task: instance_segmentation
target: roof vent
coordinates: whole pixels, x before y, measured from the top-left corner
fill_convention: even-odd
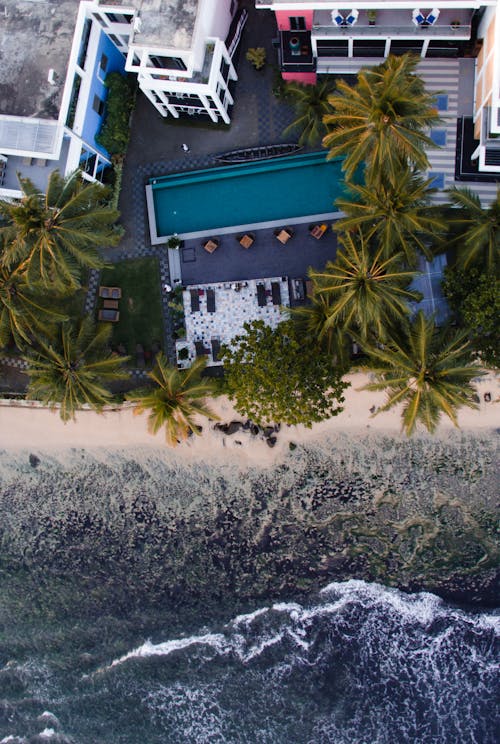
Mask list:
[[[49,68],[48,75],[47,79],[50,85],[56,85],[57,78],[57,74],[53,68]]]

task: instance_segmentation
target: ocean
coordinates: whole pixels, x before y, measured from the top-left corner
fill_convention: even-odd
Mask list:
[[[496,710],[500,616],[495,606],[498,557],[496,519],[498,443],[492,433],[479,436],[454,434],[445,440],[419,438],[408,442],[377,435],[356,439],[343,435],[293,452],[280,464],[265,471],[213,463],[179,461],[174,452],[87,451],[0,453],[0,742],[15,744],[185,744],[494,744],[499,725]]]

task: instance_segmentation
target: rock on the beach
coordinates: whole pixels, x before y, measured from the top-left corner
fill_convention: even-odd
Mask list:
[[[242,422],[238,421],[231,421],[226,427],[226,431],[225,429],[226,434],[231,435],[239,431],[243,428],[243,426]]]
[[[274,447],[277,441],[277,437],[273,436],[269,436],[271,437],[267,437],[265,441],[270,448]]]

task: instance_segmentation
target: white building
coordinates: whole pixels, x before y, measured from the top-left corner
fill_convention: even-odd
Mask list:
[[[182,113],[201,115],[212,121],[230,122],[229,109],[233,101],[228,84],[237,77],[231,60],[246,16],[238,14],[236,0],[117,0],[107,3],[103,0],[36,0],[3,0],[4,11],[0,26],[0,197],[20,196],[17,173],[30,178],[43,192],[50,172],[55,168],[66,174],[80,167],[88,180],[99,179],[104,168],[111,163],[109,154],[95,139],[102,126],[107,93],[105,78],[110,71],[135,72],[141,89],[162,115],[178,117]]]

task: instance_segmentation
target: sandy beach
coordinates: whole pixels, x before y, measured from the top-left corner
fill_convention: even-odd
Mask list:
[[[213,423],[200,419],[203,430],[202,436],[193,437],[173,450],[179,459],[223,460],[263,466],[273,466],[289,449],[289,443],[305,444],[342,431],[351,434],[375,431],[402,437],[400,415],[396,409],[373,416],[370,409],[381,407],[385,400],[385,393],[376,393],[359,390],[369,381],[365,373],[353,373],[344,378],[351,384],[345,392],[344,410],[337,416],[307,428],[303,426],[284,426],[278,434],[275,447],[271,449],[262,437],[255,436],[244,430],[230,436],[213,429]],[[7,450],[21,450],[60,451],[70,448],[99,449],[140,447],[167,449],[163,433],[152,436],[147,429],[147,415],[135,416],[130,405],[126,404],[119,409],[107,410],[100,415],[92,411],[83,410],[78,413],[75,422],[63,423],[56,412],[24,402],[4,401],[0,408],[0,447]],[[477,389],[480,402],[478,411],[464,408],[459,413],[459,427],[466,431],[477,431],[497,428],[500,424],[500,375],[492,373],[477,381]],[[245,419],[239,415],[226,397],[222,396],[210,401],[212,409],[224,423]],[[455,427],[444,415],[436,436],[445,436]],[[485,393],[490,393],[491,401],[485,401]]]

